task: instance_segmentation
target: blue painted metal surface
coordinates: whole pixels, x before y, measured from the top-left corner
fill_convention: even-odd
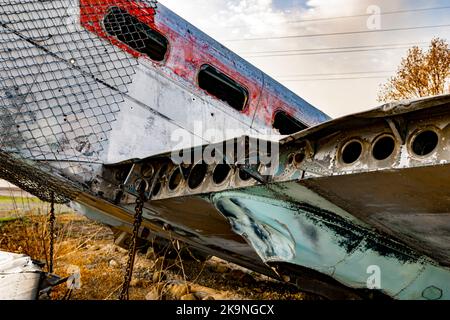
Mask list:
[[[450,299],[450,269],[441,267],[425,256],[405,253],[400,246],[396,247],[388,239],[384,239],[367,230],[352,227],[344,228],[341,223],[346,220],[326,221],[323,217],[317,216],[314,211],[325,209],[309,206],[300,206],[272,197],[263,197],[245,192],[224,192],[214,196],[213,201],[220,212],[228,218],[235,232],[243,236],[255,250],[265,263],[284,262],[309,268],[331,276],[346,286],[362,289],[370,287],[371,269],[374,267],[380,271],[379,285],[382,291],[388,295],[400,299]],[[346,221],[350,227],[351,222]]]

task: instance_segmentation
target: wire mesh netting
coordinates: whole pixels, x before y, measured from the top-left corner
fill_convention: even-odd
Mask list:
[[[134,22],[122,17],[129,11],[135,12],[134,16],[140,19],[150,19],[156,7],[156,1],[100,0],[0,0],[0,177],[47,201],[51,193],[56,191],[60,202],[72,197],[70,184],[64,190],[58,180],[49,181],[45,172],[56,172],[75,183],[81,180],[75,177],[88,174],[92,167],[81,163],[94,164],[103,162],[108,145],[108,139],[112,123],[116,120],[137,64],[136,55],[140,46],[145,46],[143,38],[149,37],[147,30],[142,30],[138,19]],[[112,7],[120,9],[109,23],[109,30],[105,30],[104,17]],[[125,40],[134,41],[126,46],[117,45]]]

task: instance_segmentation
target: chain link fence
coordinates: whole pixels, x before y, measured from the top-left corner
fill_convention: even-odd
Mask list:
[[[138,19],[153,18],[145,16],[154,14],[157,5],[156,1],[101,0],[0,0],[0,177],[45,200],[55,191],[58,195],[57,200],[62,202],[72,197],[69,188],[61,184],[61,180],[49,181],[49,176],[56,174],[72,181],[75,188],[93,168],[79,163],[102,164],[105,160],[110,132],[120,110],[137,65],[136,53],[144,42],[136,37],[145,37],[145,30],[139,30],[139,25],[134,27],[119,14],[113,17],[114,21],[109,21],[110,29],[118,28],[120,33],[105,29],[102,18],[112,7],[119,8],[124,12],[132,11]],[[123,37],[133,38],[137,46],[125,50],[119,44]]]

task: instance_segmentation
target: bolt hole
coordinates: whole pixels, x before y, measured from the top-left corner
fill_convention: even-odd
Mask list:
[[[154,186],[152,191],[152,195],[155,196],[157,196],[159,193],[161,189],[162,185],[160,181],[157,181]]]
[[[148,185],[147,181],[143,179],[138,179],[140,180],[136,181],[135,186],[136,192],[141,193],[146,191],[148,187]]]
[[[342,161],[346,164],[351,164],[357,161],[360,157],[362,153],[362,146],[361,142],[357,141],[351,141],[351,142],[344,146],[343,150],[342,151]]]
[[[245,170],[240,169],[239,172],[239,178],[243,181],[249,181],[252,177],[251,175],[244,171]]]
[[[395,149],[395,141],[392,137],[388,136],[384,136],[377,140],[374,145],[372,154],[375,159],[380,161],[389,158],[393,153]]]
[[[188,183],[190,189],[195,189],[199,187],[205,179],[208,167],[205,163],[201,162],[201,163],[197,164],[193,167],[189,176]]]
[[[179,167],[173,171],[173,172],[169,180],[169,189],[172,191],[176,190],[179,186],[181,183],[183,178],[182,173]]]
[[[227,164],[218,164],[215,168],[213,174],[213,180],[215,184],[220,184],[224,182],[228,177],[230,173],[231,169],[231,167]]]
[[[144,164],[142,168],[141,169],[141,173],[144,178],[150,178],[152,177],[154,173],[154,169],[152,165],[150,164]]]
[[[436,132],[429,130],[422,132],[415,137],[412,143],[412,150],[416,155],[421,156],[425,156],[431,154],[436,148],[438,144],[439,140],[438,134]]]
[[[296,163],[296,164],[300,164],[304,161],[306,157],[304,152],[300,152],[296,154],[295,155],[294,159]]]
[[[291,154],[288,156],[287,163],[288,161],[288,165],[292,165],[294,161],[294,156],[295,155]]]

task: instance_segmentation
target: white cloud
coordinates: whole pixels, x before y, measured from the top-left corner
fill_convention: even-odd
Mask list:
[[[252,36],[250,35],[281,32],[286,31],[286,25],[287,15],[281,11],[274,10],[272,0],[214,0],[204,1],[194,0],[190,1],[168,0],[159,1],[172,10],[204,31],[215,37],[225,37],[234,34]]]
[[[378,0],[306,0],[306,6],[283,11],[274,7],[274,0],[192,0],[188,1],[172,0],[161,0],[162,3],[202,30],[218,40],[309,34],[343,32],[359,30],[367,30],[366,18],[362,17],[302,23],[292,23],[293,20],[306,19],[319,19],[340,16],[365,14],[369,6],[378,4],[383,12],[416,8],[439,6],[439,0],[429,1],[416,0],[412,7],[409,0],[386,1]],[[246,58],[252,63],[276,79],[280,76],[304,74],[321,74],[395,70],[406,50],[406,49],[319,55],[310,55],[257,58]],[[291,82],[283,81],[287,77],[280,77],[280,81],[300,96],[330,115],[335,117],[371,108],[377,105],[376,97],[379,86],[385,79],[365,79]],[[418,42],[428,41],[435,35],[448,36],[448,30],[422,30],[321,37],[287,39],[279,40],[232,42],[224,42],[227,46],[238,53],[261,51],[294,50],[312,48],[325,48]],[[436,21],[432,11],[419,14],[407,14],[383,15],[381,21],[381,29],[401,27],[441,24],[445,23],[444,19]],[[387,77],[391,74],[380,74]]]

